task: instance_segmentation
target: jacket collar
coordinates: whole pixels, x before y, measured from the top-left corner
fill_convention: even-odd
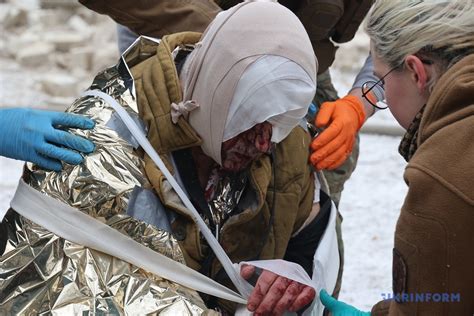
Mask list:
[[[422,118],[420,124],[417,143],[418,147],[430,137],[444,127],[474,114],[474,110],[472,93],[474,90],[474,53],[461,60],[449,69],[446,73],[442,75],[435,87],[428,101]]]

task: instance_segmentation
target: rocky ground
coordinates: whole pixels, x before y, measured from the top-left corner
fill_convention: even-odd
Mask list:
[[[99,15],[78,4],[74,1],[47,0],[43,1],[24,0],[0,3],[0,26],[2,30],[0,37],[0,65],[2,69],[1,88],[0,96],[2,101],[0,105],[6,107],[27,106],[62,110],[82,91],[90,85],[92,79],[98,71],[115,63],[119,57],[117,49],[115,25],[110,19]]]
[[[61,110],[71,103],[78,94],[89,86],[97,71],[115,63],[118,58],[115,25],[110,19],[96,14],[70,0],[0,0],[0,107],[32,107]],[[357,169],[346,185],[340,208],[344,217],[343,230],[345,245],[346,262],[341,299],[367,310],[386,293],[391,290],[391,257],[395,222],[407,188],[401,179],[405,163],[397,153],[399,137],[362,134],[361,139],[361,152]],[[368,53],[368,38],[360,31],[351,43],[342,45],[337,54],[335,65],[331,70],[335,85],[341,96],[349,90],[355,75]],[[21,173],[21,162],[0,157],[0,210],[5,210],[8,206]],[[389,111],[379,111],[367,124],[373,130],[384,133],[389,130],[395,130],[395,134],[401,134]]]

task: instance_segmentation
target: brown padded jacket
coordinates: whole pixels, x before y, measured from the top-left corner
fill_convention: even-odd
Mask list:
[[[109,1],[105,0],[78,0],[85,6],[101,14],[106,14],[119,23],[129,28],[137,34],[161,38],[165,35],[185,31],[203,32],[207,26],[222,9],[226,9],[242,1],[240,0],[136,0],[132,1],[124,0]],[[334,43],[343,43],[352,39],[374,0],[282,0],[278,1],[293,11],[301,21],[307,31],[319,63],[318,74],[322,73],[330,67],[334,60],[337,47]]]
[[[393,258],[393,292],[400,295],[400,302],[392,301],[382,301],[373,307],[371,315],[473,315],[474,311],[474,95],[474,55],[469,55],[453,66],[441,77],[427,103],[421,122],[417,141],[419,147],[407,166],[404,177],[409,189],[396,228]]]

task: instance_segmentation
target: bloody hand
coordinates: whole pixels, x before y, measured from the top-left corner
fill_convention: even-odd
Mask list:
[[[249,298],[247,306],[248,310],[254,312],[254,315],[281,315],[286,311],[294,312],[311,303],[315,296],[315,290],[311,287],[305,285],[295,281],[293,281],[269,271],[263,270],[257,281],[256,285]],[[255,273],[255,266],[245,265],[241,269],[241,275],[244,279],[248,279]]]

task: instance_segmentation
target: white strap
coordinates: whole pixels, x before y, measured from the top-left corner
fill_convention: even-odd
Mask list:
[[[238,294],[222,285],[192,269],[146,247],[114,229],[90,216],[62,202],[43,194],[29,186],[21,179],[10,206],[17,212],[26,218],[40,225],[65,239],[105,253],[123,260],[152,273],[169,280],[198,291],[242,304],[246,304],[245,300]]]
[[[98,90],[87,90],[81,96],[92,96],[100,98],[107,102],[117,112],[124,123],[141,146],[163,173],[188,210],[190,215],[198,226],[200,230],[222,265],[229,277],[240,293],[244,298],[248,298],[252,290],[251,285],[241,278],[239,273],[234,267],[230,259],[207,226],[193,205],[167,168],[146,137],[127,112],[116,100],[109,95]]]

